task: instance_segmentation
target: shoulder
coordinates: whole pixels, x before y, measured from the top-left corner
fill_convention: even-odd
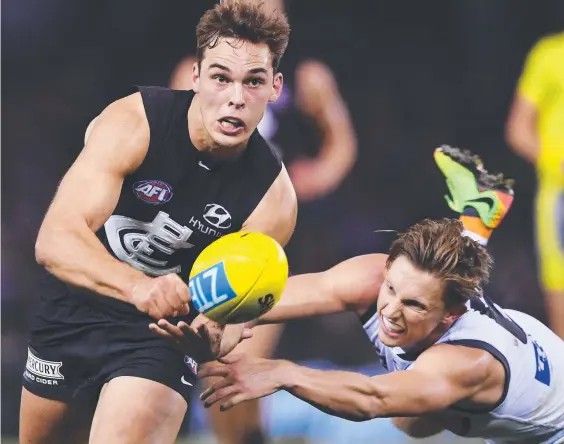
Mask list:
[[[138,132],[142,132],[148,129],[147,119],[145,113],[141,93],[137,92],[113,102],[104,109],[100,115],[93,119],[88,128],[87,133],[89,136],[96,127],[102,127],[115,130],[120,133],[127,134],[132,130],[134,135]]]
[[[481,385],[499,370],[503,371],[503,367],[496,357],[484,349],[475,347],[469,344],[447,344],[441,343],[431,347],[421,354],[416,360],[413,368],[422,371],[441,373],[457,382],[461,385],[468,386],[474,386]]]
[[[123,166],[124,170],[133,170],[141,163],[145,156],[148,148],[150,137],[150,132],[140,93],[134,93],[111,103],[91,122],[86,131],[84,152],[89,158],[91,155],[108,157],[110,154],[117,167]]]
[[[297,216],[297,197],[288,173],[284,165],[282,164],[280,172],[266,193],[261,204],[264,203],[272,213],[276,215],[276,217],[292,221],[292,225],[295,225],[295,220]]]
[[[550,34],[538,40],[534,45],[531,51],[539,52],[560,50],[564,49],[564,32],[562,33]]]
[[[545,66],[555,63],[559,60],[558,54],[564,52],[564,33],[557,34],[546,36],[536,41],[530,50],[527,57],[528,65],[530,67]]]

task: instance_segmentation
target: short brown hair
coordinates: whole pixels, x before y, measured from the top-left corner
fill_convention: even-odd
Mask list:
[[[452,306],[465,302],[473,296],[482,295],[482,285],[488,281],[493,260],[485,249],[474,240],[462,235],[464,228],[460,221],[451,219],[433,220],[426,219],[412,226],[396,240],[392,244],[386,265],[388,269],[399,256],[404,256],[415,266],[436,276],[445,283],[445,306]]]
[[[197,46],[197,59],[200,67],[206,48],[213,48],[219,44],[221,38],[232,38],[253,43],[264,43],[268,45],[272,56],[272,66],[276,73],[281,59],[287,47],[290,33],[290,27],[286,16],[279,11],[265,12],[263,3],[258,3],[242,0],[224,0],[213,8],[205,12],[201,18],[196,28]]]

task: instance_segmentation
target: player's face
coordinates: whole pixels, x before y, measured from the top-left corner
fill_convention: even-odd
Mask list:
[[[378,302],[379,326],[379,338],[386,346],[415,347],[437,340],[441,333],[454,322],[455,315],[446,310],[443,300],[444,287],[442,282],[430,273],[418,269],[405,257],[399,256],[392,264],[386,274],[386,278],[380,290]]]
[[[216,47],[206,49],[201,65],[201,71],[195,66],[193,75],[194,91],[199,94],[200,108],[204,129],[215,144],[222,147],[237,147],[244,145],[263,117],[267,104],[277,99],[282,89],[282,74],[274,74],[272,66],[272,57],[268,46],[262,43],[258,44],[232,39],[222,39]]]

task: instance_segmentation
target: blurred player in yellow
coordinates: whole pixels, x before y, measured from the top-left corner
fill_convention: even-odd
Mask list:
[[[538,177],[538,190],[536,204],[536,230],[541,280],[544,290],[550,326],[560,337],[564,338],[564,31],[541,39],[529,53],[508,118],[506,133],[508,142],[517,154],[536,165]]]

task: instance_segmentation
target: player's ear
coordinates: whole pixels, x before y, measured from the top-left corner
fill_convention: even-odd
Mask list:
[[[275,102],[281,94],[283,86],[283,77],[282,73],[278,72],[274,74],[273,85],[273,91],[269,99],[269,102]]]
[[[192,73],[192,75],[193,91],[197,93],[199,92],[199,84],[200,76],[201,62],[196,61],[193,66]]]
[[[446,308],[446,312],[443,318],[443,323],[449,325],[453,323],[465,313],[466,309],[464,304],[458,304],[453,306],[449,307]]]

